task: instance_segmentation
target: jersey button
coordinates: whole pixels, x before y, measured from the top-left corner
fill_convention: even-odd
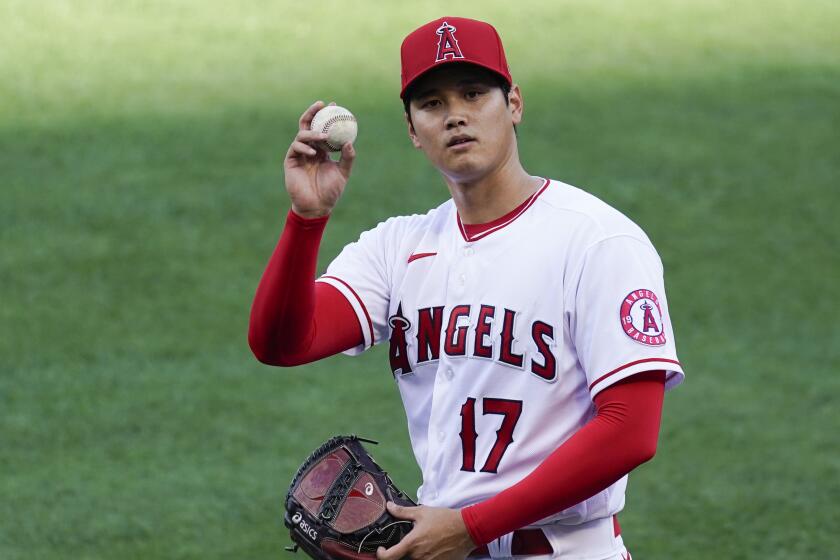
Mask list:
[[[445,371],[445,376],[447,380],[452,380],[452,379],[454,376],[454,372],[452,368],[447,368]]]
[[[446,435],[444,431],[440,431],[439,433],[438,431],[438,440],[441,442],[443,442],[445,438]]]
[[[464,274],[460,274],[458,278],[458,283],[463,286],[466,282],[466,277]]]
[[[466,247],[463,252],[465,256],[470,256],[474,254],[474,249],[471,247]]]

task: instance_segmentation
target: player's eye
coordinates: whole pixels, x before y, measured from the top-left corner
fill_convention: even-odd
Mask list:
[[[467,92],[466,96],[470,99],[474,99],[478,97],[482,92],[481,92],[477,90],[471,90]]]
[[[439,100],[435,99],[430,99],[423,101],[421,104],[421,108],[427,109],[436,107],[439,103]]]

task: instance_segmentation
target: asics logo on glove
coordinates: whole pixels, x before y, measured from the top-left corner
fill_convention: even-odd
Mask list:
[[[310,526],[306,521],[302,519],[302,515],[300,512],[296,512],[292,518],[293,523],[297,524],[299,528],[313,540],[317,540],[318,536],[317,531]]]

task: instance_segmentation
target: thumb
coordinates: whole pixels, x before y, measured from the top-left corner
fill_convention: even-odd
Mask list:
[[[349,177],[356,154],[352,142],[347,142],[342,146],[340,160],[339,158],[338,166],[341,173],[345,178]]]
[[[389,501],[386,505],[388,510],[394,517],[415,521],[420,507],[409,507],[401,506]]]

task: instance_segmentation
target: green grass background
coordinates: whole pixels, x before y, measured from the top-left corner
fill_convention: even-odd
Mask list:
[[[343,356],[288,371],[259,365],[245,342],[250,300],[289,207],[282,181],[282,158],[302,110],[315,99],[334,100],[356,112],[360,125],[355,174],[329,225],[321,255],[322,266],[363,229],[391,215],[424,211],[448,196],[442,182],[406,138],[398,96],[399,45],[406,32],[442,14],[465,15],[492,20],[503,35],[515,80],[523,87],[527,110],[519,135],[525,168],[581,186],[620,208],[646,229],[664,258],[670,305],[687,382],[667,397],[658,456],[632,474],[622,526],[635,559],[837,558],[840,492],[840,376],[840,229],[836,215],[840,206],[840,4],[832,1],[699,1],[425,2],[421,6],[363,2],[3,0],[0,11],[0,559],[279,558],[288,541],[281,519],[281,501],[293,471],[310,449],[334,433],[357,432],[383,441],[375,453],[403,487],[415,488],[419,478],[383,347],[354,360]]]

